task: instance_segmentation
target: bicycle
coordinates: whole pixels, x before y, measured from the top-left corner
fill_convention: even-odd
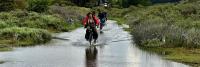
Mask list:
[[[87,29],[89,34],[88,37],[89,35],[88,40],[91,46],[92,45],[94,40],[94,44],[96,42],[94,38],[94,33],[96,25],[95,27],[91,24],[90,23],[87,27]]]
[[[92,45],[93,35],[93,29],[89,26],[88,30],[90,34],[89,37],[89,41],[90,45]]]

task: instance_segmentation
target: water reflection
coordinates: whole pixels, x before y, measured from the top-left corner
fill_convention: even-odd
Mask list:
[[[85,63],[86,67],[97,67],[97,57],[98,51],[96,47],[94,46],[92,46],[85,49],[85,56],[86,60]]]

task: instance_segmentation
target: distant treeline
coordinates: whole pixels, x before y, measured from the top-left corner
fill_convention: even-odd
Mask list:
[[[120,8],[128,7],[132,5],[145,5],[143,6],[151,5],[155,3],[159,3],[172,2],[177,2],[181,0],[0,0],[0,11],[7,11],[12,10],[16,8],[20,9],[24,9],[33,10],[39,12],[45,11],[49,4],[50,5],[58,5],[65,6],[74,5],[84,7],[95,7],[100,5],[104,3],[109,3],[111,6],[116,7],[122,7]],[[38,11],[38,7],[40,10]],[[193,0],[189,0],[191,1]]]
[[[151,0],[153,4],[154,3],[160,3],[173,2],[178,2],[182,0]]]
[[[178,2],[181,0],[68,0],[75,4],[81,6],[91,6],[100,5],[102,3],[107,2],[111,4],[116,6],[116,5],[120,7],[129,7],[131,5],[140,5],[138,4],[143,5],[150,5],[155,3],[159,3],[174,2]]]

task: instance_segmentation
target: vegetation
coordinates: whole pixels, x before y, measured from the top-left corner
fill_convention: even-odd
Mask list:
[[[92,7],[101,5],[103,1],[103,3],[105,3],[109,2],[109,3],[113,5],[111,6],[125,7],[129,7],[131,5],[140,5],[138,4],[145,5],[150,5],[151,4],[151,0],[107,0],[109,1],[105,0],[59,0],[54,2],[58,2],[58,1],[65,5],[66,4],[71,5],[75,5],[83,7],[88,7],[92,8]]]
[[[21,46],[32,45],[41,43],[45,43],[49,41],[50,41],[51,37],[51,35],[48,31],[40,29],[29,28],[23,27],[12,27],[8,28],[5,28],[0,30],[0,44],[5,44],[13,46]]]
[[[68,31],[67,26],[70,25],[63,20],[65,19],[63,19],[58,16],[54,15],[40,14],[35,12],[19,11],[12,11],[10,12],[2,12],[0,13],[0,17],[1,23],[0,23],[2,27],[0,28],[6,27],[10,27],[14,26],[21,27],[26,27],[35,28],[46,29],[52,31]]]
[[[24,10],[28,7],[28,3],[27,0],[14,0],[15,4],[15,8],[18,9]]]
[[[70,19],[71,19],[75,22],[80,22],[81,19],[82,21],[83,16],[84,18],[86,14],[90,11],[91,11],[91,9],[83,7],[71,6],[67,6],[63,7],[61,6],[57,6],[53,5],[55,6],[50,6],[49,13],[54,14],[58,14],[59,15],[64,19],[66,20],[64,21],[71,22]]]
[[[119,25],[126,24],[125,21],[126,23],[126,14],[129,13],[128,8],[124,9],[116,8],[108,8],[110,9],[103,7],[95,7],[91,9],[97,12],[100,10],[100,11],[104,11],[107,12],[107,15],[110,20],[115,20],[119,22],[117,22]]]
[[[52,0],[28,0],[28,10],[38,12],[43,12],[48,10],[48,6],[51,4]]]
[[[133,16],[129,17],[130,18],[135,18],[130,20],[131,24],[132,24],[133,32],[132,32],[135,36],[134,38],[136,43],[142,46],[151,47],[180,47],[195,48],[199,48],[199,44],[200,45],[198,41],[199,35],[199,28],[198,30],[199,24],[198,25],[199,20],[197,19],[199,19],[198,15],[199,15],[198,7],[199,7],[198,3],[188,3],[186,4],[181,4],[175,5],[177,4],[172,4],[158,5],[141,8],[136,8],[136,10],[130,14],[128,14]],[[155,43],[159,44],[159,46],[157,45],[154,46],[149,44],[153,44]]]
[[[4,61],[0,61],[0,64],[5,63]]]
[[[8,11],[14,9],[14,0],[1,0],[0,3],[0,11]]]
[[[90,11],[90,9],[82,7],[72,6],[67,6],[67,5],[69,1],[66,0],[65,3],[57,1],[58,0],[1,0],[0,3],[0,50],[4,51],[6,50],[10,50],[12,49],[9,47],[15,46],[26,46],[39,44],[48,42],[52,39],[51,34],[53,32],[67,32],[81,26],[81,24],[80,22],[85,15],[86,13]],[[66,5],[58,5],[62,3]]]
[[[199,44],[200,39],[199,35],[200,31],[199,26],[200,19],[199,14],[200,14],[199,7],[200,7],[199,2],[195,1],[182,1],[178,4],[174,3],[157,4],[150,6],[136,6],[138,7],[132,6],[131,7],[121,10],[123,11],[117,10],[120,14],[117,14],[120,16],[124,18],[125,18],[126,22],[131,26],[130,30],[133,36],[134,40],[135,43],[149,51],[152,51],[158,53],[162,52],[166,52],[168,53],[163,56],[167,59],[173,60],[190,64],[194,66],[198,66],[200,61],[199,60],[197,56],[199,56],[198,51],[200,47],[200,42]]]
[[[11,44],[15,46],[19,45],[20,46],[32,45],[36,44],[45,43],[51,40],[51,36],[49,32],[60,32],[69,31],[76,28],[81,26],[81,25],[78,21],[74,23],[74,22],[69,23],[64,20],[61,16],[56,14],[52,15],[44,14],[40,14],[35,12],[19,11],[13,11],[9,12],[1,12],[0,15],[0,30],[1,28],[0,35],[0,44]],[[46,31],[47,30],[49,31]],[[16,35],[18,36],[15,36]],[[13,40],[14,39],[16,40]]]
[[[181,62],[187,64],[188,64],[194,67],[198,67],[200,65],[200,61],[199,61],[200,59],[199,54],[200,56],[199,50],[200,52],[200,49],[194,49],[180,48],[162,48],[164,47],[150,48],[142,47],[141,49],[151,52],[156,53],[162,56],[163,56],[164,59],[172,60],[174,61]]]

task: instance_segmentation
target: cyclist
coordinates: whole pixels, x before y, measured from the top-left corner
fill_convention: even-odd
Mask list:
[[[100,31],[102,34],[102,30],[106,23],[107,19],[107,13],[105,12],[100,11],[102,10],[98,10],[99,12],[98,16],[100,20]]]
[[[85,36],[85,38],[88,42],[90,33],[88,29],[89,26],[91,29],[92,29],[94,42],[95,44],[97,39],[98,39],[98,35],[96,27],[97,26],[99,25],[99,19],[94,15],[92,14],[94,13],[89,12],[85,18],[83,20],[83,24],[85,28],[87,28]]]

